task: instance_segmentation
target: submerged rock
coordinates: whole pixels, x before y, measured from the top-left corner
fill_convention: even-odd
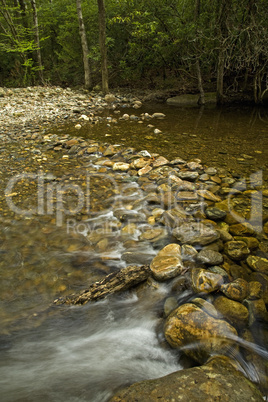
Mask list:
[[[247,263],[253,270],[267,275],[268,273],[268,259],[256,256],[249,256],[247,259]]]
[[[230,241],[225,244],[224,251],[228,257],[229,257],[233,260],[237,261],[245,259],[250,253],[250,251],[245,243],[241,241]]]
[[[209,265],[218,265],[222,263],[223,262],[223,258],[222,254],[217,251],[212,250],[208,249],[202,249],[198,254],[196,258],[198,262]]]
[[[183,244],[197,245],[204,246],[211,243],[219,238],[219,233],[213,228],[209,225],[206,225],[199,222],[194,222],[190,223],[184,223],[179,227],[174,229],[172,233],[175,238]]]

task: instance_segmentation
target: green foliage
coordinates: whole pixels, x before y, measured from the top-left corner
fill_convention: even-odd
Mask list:
[[[199,60],[202,76],[205,83],[214,83],[219,75],[219,53],[223,59],[223,70],[225,89],[254,89],[257,98],[261,99],[266,88],[268,60],[268,3],[264,0],[213,0],[209,2],[201,0],[106,0],[107,36],[107,44],[109,65],[110,85],[128,85],[145,87],[164,86],[172,80],[172,87],[176,82],[187,81],[193,89],[198,87],[194,63]],[[72,85],[82,85],[84,77],[81,46],[75,0],[36,0],[39,23],[40,43],[45,80],[53,84]],[[36,47],[34,36],[33,18],[30,0],[24,0],[25,9],[21,9],[17,0],[0,0],[0,85],[25,85],[38,82],[38,69],[35,55]],[[94,85],[101,83],[97,1],[83,0],[82,4],[83,14],[89,48],[89,59]]]

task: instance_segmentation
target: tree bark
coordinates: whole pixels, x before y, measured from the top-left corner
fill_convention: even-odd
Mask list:
[[[39,71],[38,69],[40,83],[43,85],[44,84],[43,69],[41,53],[40,45],[39,30],[38,18],[36,6],[36,2],[35,0],[31,0],[31,2],[33,13],[34,26],[35,36],[36,49],[37,57],[37,61],[39,69]]]
[[[106,14],[105,9],[104,0],[98,0],[99,22],[99,39],[101,58],[102,83],[102,91],[105,93],[109,92],[108,68],[107,57],[106,36]]]
[[[217,102],[218,104],[222,104],[224,101],[223,85],[224,81],[224,55],[222,50],[220,50],[220,52],[218,56],[217,75]]]
[[[109,295],[113,294],[120,291],[124,291],[136,285],[141,282],[145,281],[150,275],[150,270],[149,266],[145,265],[146,266],[128,266],[124,268],[119,271],[112,273],[108,275],[102,280],[91,285],[88,289],[81,292],[77,295],[72,295],[62,298],[54,300],[54,304],[64,304],[75,305],[79,304],[83,305],[90,301],[95,301],[104,298]]]
[[[83,56],[84,71],[85,83],[85,87],[86,89],[90,89],[92,85],[91,79],[91,75],[89,63],[89,53],[87,40],[83,17],[81,4],[81,0],[76,0],[77,11],[79,26],[79,30],[81,41]]]
[[[205,104],[205,95],[203,87],[201,70],[200,65],[200,61],[198,55],[196,57],[196,70],[198,83],[198,87],[200,95],[198,102],[198,104],[202,106],[203,105]],[[199,43],[200,42],[198,39],[198,24],[200,13],[201,5],[200,0],[196,0],[195,7],[195,17],[196,29],[196,33],[197,37],[196,37],[198,45],[200,46]],[[199,49],[196,50],[199,51]]]

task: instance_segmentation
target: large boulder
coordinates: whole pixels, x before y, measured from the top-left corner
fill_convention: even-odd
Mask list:
[[[223,356],[215,356],[205,365],[175,372],[161,378],[139,382],[119,391],[115,396],[110,399],[110,402],[157,402],[161,401],[186,402],[210,402],[214,401],[229,402],[260,402],[264,400],[258,388],[237,369],[233,360]]]
[[[220,319],[212,317],[199,307],[191,303],[186,303],[175,310],[169,315],[166,321],[164,329],[166,339],[173,348],[183,348],[186,355],[192,358],[202,364],[213,354],[218,353],[225,353],[230,347],[235,345],[235,341],[234,339],[237,335],[237,330],[228,323]]]

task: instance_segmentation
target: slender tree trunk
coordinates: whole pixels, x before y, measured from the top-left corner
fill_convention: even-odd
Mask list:
[[[198,55],[196,55],[196,70],[198,82],[198,87],[200,95],[198,102],[199,105],[204,105],[205,103],[205,96],[203,86],[201,70],[200,65],[200,61]],[[201,6],[201,2],[200,0],[196,0],[195,7],[195,22],[197,27],[196,30],[196,37],[198,45],[199,45],[198,34],[198,24],[200,13]],[[197,49],[197,53],[199,50],[200,49]]]
[[[109,92],[108,72],[107,59],[106,35],[106,14],[105,9],[104,0],[98,0],[99,20],[99,39],[101,58],[102,83],[102,91],[105,93]]]
[[[224,81],[224,57],[223,50],[220,50],[218,57],[217,74],[217,102],[218,104],[222,104],[224,101],[223,85]]]
[[[86,89],[90,89],[92,85],[90,68],[89,63],[89,53],[87,40],[83,17],[81,4],[81,0],[76,0],[77,11],[78,17],[79,27],[79,31],[81,39],[82,50],[83,54],[84,73],[85,81],[85,87]]]
[[[39,75],[39,79],[41,84],[44,84],[43,68],[42,61],[40,46],[39,29],[38,18],[36,6],[36,2],[35,0],[31,0],[31,2],[33,13],[34,24],[35,38],[37,57],[37,61],[39,69],[38,71]]]
[[[205,103],[205,95],[203,87],[202,78],[201,72],[199,59],[197,59],[196,62],[196,68],[198,83],[198,87],[200,95],[198,102],[199,105],[204,105]]]

